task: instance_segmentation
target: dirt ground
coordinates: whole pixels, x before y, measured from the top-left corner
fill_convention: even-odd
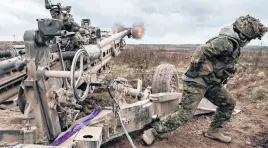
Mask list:
[[[170,133],[167,140],[158,141],[153,145],[149,147],[153,148],[196,148],[194,147],[203,148],[249,148],[253,147],[268,148],[268,119],[267,115],[268,111],[268,94],[262,94],[265,98],[257,99],[252,97],[252,90],[257,87],[267,87],[268,85],[267,73],[268,69],[266,67],[256,68],[256,66],[251,63],[254,59],[248,61],[249,57],[246,56],[242,59],[245,64],[249,64],[246,69],[240,69],[234,78],[229,83],[227,87],[235,97],[238,105],[242,107],[240,112],[234,115],[224,131],[227,135],[232,136],[232,142],[229,144],[224,144],[206,138],[202,135],[207,129],[212,119],[213,115],[206,115],[192,118],[186,125]],[[123,76],[121,77],[132,78],[137,77],[137,72],[143,72],[150,73],[154,70],[152,65],[149,69],[142,67],[144,69],[139,68],[135,68],[126,62],[118,67],[116,62],[111,65],[112,73],[107,77]],[[15,116],[21,116],[16,108],[11,111],[5,110],[0,110],[0,129],[14,128],[14,125],[9,120],[17,121],[12,118]],[[124,135],[123,137],[114,140],[102,146],[104,148],[132,148]],[[180,76],[189,62],[189,58],[185,58],[185,60],[178,59],[178,61],[173,62],[177,68]],[[140,138],[142,131],[131,135],[137,148],[148,148],[148,146],[144,146]],[[150,84],[150,74],[142,77],[145,81],[144,85]],[[190,53],[181,53],[182,57],[189,57]]]
[[[170,133],[167,140],[158,141],[153,145],[149,147],[154,148],[191,148],[195,147],[202,148],[241,148],[264,147],[262,148],[268,147],[266,139],[268,135],[267,116],[261,111],[252,106],[246,106],[243,111],[233,117],[232,120],[228,125],[225,131],[226,135],[232,136],[233,140],[231,144],[225,144],[221,143],[208,139],[203,136],[203,132],[207,129],[211,121],[212,116],[204,116],[196,117],[189,121],[189,123]],[[125,138],[124,140],[120,140],[113,143],[109,144],[108,148],[118,148],[122,147],[127,148],[131,148],[129,143]],[[135,141],[135,145],[139,148],[148,148],[148,146],[144,146],[140,138],[136,136]]]

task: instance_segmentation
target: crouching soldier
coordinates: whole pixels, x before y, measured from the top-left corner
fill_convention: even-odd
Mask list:
[[[257,19],[249,15],[239,17],[231,26],[221,29],[218,36],[212,38],[206,42],[206,44],[199,46],[195,51],[192,56],[191,62],[189,66],[182,76],[183,80],[183,91],[182,100],[177,110],[168,116],[166,118],[155,123],[152,128],[144,132],[142,136],[143,139],[146,144],[151,145],[155,139],[159,139],[166,133],[176,129],[182,125],[186,124],[189,119],[194,115],[198,105],[203,97],[207,98],[211,102],[218,107],[215,114],[213,121],[212,121],[208,130],[205,134],[206,137],[226,143],[231,142],[231,137],[225,136],[221,131],[229,121],[234,110],[236,103],[232,96],[223,86],[227,81],[229,76],[235,73],[234,65],[236,64],[239,58],[241,49],[252,40],[257,38],[261,39],[263,35],[267,32],[267,28]]]

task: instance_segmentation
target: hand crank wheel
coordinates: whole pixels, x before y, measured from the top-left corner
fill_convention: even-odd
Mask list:
[[[87,97],[89,92],[90,84],[89,80],[87,79],[88,75],[85,74],[84,70],[87,66],[86,64],[84,67],[84,58],[88,59],[89,57],[89,56],[85,49],[79,49],[76,53],[73,59],[71,69],[71,74],[70,78],[71,80],[71,88],[73,92],[75,99],[80,102],[85,100]]]

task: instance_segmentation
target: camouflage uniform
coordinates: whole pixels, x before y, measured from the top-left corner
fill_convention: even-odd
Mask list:
[[[224,88],[222,84],[225,84],[230,76],[236,72],[234,67],[238,60],[240,55],[240,49],[246,45],[251,39],[261,38],[267,30],[258,20],[248,15],[249,16],[241,17],[235,22],[233,26],[226,27],[221,30],[218,36],[215,37],[206,42],[206,44],[199,46],[195,51],[191,59],[191,63],[183,75],[183,93],[182,100],[176,111],[164,119],[155,124],[152,133],[161,134],[177,129],[180,126],[186,123],[192,117],[196,110],[199,103],[203,97],[207,98],[211,102],[218,107],[213,120],[210,125],[210,129],[216,132],[223,128],[230,119],[236,104],[232,95]]]
[[[199,103],[203,97],[205,97],[214,104],[218,107],[215,117],[211,125],[215,130],[221,129],[230,119],[232,113],[235,107],[235,102],[231,94],[222,86],[222,82],[225,81],[234,70],[234,66],[237,62],[240,54],[240,46],[236,40],[230,37],[222,34],[214,38],[207,42],[207,44],[200,46],[195,52],[191,60],[191,64],[186,71],[183,76],[183,91],[182,102],[181,102],[178,110],[169,116],[165,119],[155,125],[155,128],[158,133],[164,133],[173,130],[186,123],[192,116],[195,112]]]

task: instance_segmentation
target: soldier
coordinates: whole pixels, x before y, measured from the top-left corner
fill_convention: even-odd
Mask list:
[[[147,145],[151,145],[155,139],[160,139],[164,137],[166,133],[176,129],[180,126],[186,124],[188,120],[192,117],[196,110],[198,105],[203,97],[207,98],[211,102],[218,107],[213,120],[210,125],[209,129],[203,134],[207,137],[221,142],[228,143],[231,141],[231,137],[223,135],[221,131],[229,121],[234,110],[236,103],[232,96],[222,85],[226,84],[229,77],[235,73],[235,67],[240,55],[240,49],[242,48],[252,40],[257,38],[261,40],[262,36],[267,32],[267,28],[257,19],[249,15],[245,15],[238,18],[231,26],[225,27],[221,30],[218,36],[212,38],[206,42],[206,44],[199,46],[195,51],[193,55],[189,66],[182,76],[183,82],[183,93],[182,100],[177,110],[162,120],[154,124],[152,128],[144,132],[142,138]]]

